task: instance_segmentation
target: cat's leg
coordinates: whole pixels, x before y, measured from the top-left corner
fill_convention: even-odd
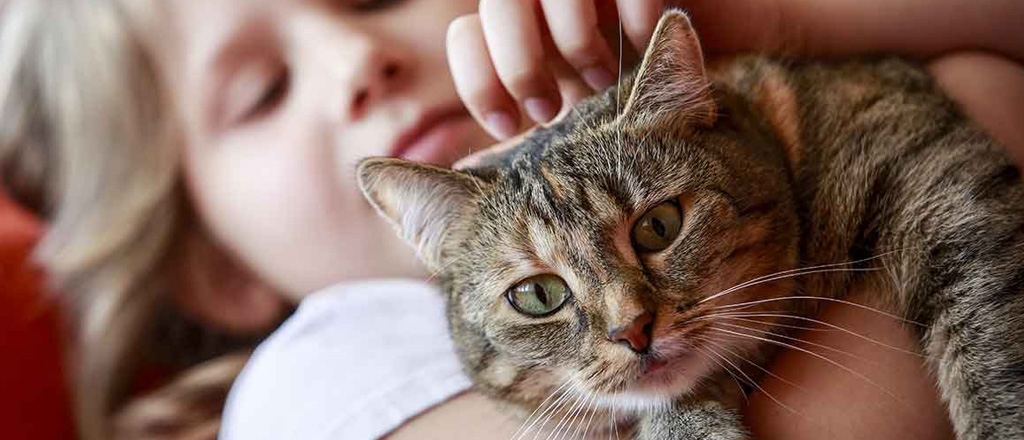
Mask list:
[[[667,439],[692,440],[741,440],[749,437],[741,422],[738,412],[721,402],[712,400],[679,402],[672,407],[652,413],[640,420],[637,440],[663,440]]]
[[[938,298],[948,306],[941,307],[924,336],[924,349],[937,373],[942,394],[948,404],[952,421],[959,440],[999,440],[1024,439],[1024,265],[1009,262],[1024,259],[1023,254],[981,264],[970,264],[948,273],[947,284]]]

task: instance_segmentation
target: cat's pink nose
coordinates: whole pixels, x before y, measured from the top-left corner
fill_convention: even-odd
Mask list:
[[[626,344],[636,353],[641,354],[646,353],[650,345],[651,335],[654,319],[654,315],[649,312],[645,312],[635,318],[627,325],[610,330],[608,336],[609,340]]]

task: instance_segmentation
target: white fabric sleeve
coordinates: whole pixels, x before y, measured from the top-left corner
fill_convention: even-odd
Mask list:
[[[382,437],[416,415],[468,389],[472,385],[461,369],[452,344],[445,316],[444,301],[436,287],[419,281],[390,280],[342,284],[325,290],[306,298],[292,316],[256,350],[229,393],[220,434],[222,440],[325,440],[329,439],[372,440]]]

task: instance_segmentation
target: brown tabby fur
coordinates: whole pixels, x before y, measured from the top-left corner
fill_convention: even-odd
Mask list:
[[[447,296],[451,329],[465,368],[481,390],[528,413],[541,406],[540,418],[574,420],[561,430],[579,437],[585,419],[606,437],[610,418],[633,427],[636,438],[735,439],[746,436],[734,408],[737,392],[725,374],[730,357],[735,373],[744,358],[763,362],[786,328],[777,316],[811,313],[820,300],[793,297],[840,297],[852,283],[870,283],[917,334],[960,439],[1019,439],[1024,437],[1024,193],[1019,172],[1003,149],[972,125],[917,64],[886,58],[843,62],[789,61],[757,56],[741,57],[704,69],[698,42],[684,14],[673,11],[664,16],[634,81],[582,103],[569,119],[532,134],[516,151],[474,171],[456,172],[393,159],[369,159],[360,165],[360,181],[369,199],[394,223],[436,273]],[[553,315],[537,318],[519,314],[504,294],[523,278],[544,273],[558,274],[570,287],[573,297]],[[683,231],[670,247],[654,254],[636,251],[629,236],[634,220],[665,200],[677,200],[683,211]],[[608,334],[646,312],[655,314],[650,352],[636,354]],[[719,297],[714,294],[765,274],[836,263],[833,269],[761,283]],[[754,313],[765,325],[746,324],[720,316],[722,311]],[[670,371],[645,375],[646,367],[667,360]],[[721,307],[753,300],[783,298],[738,309]],[[708,355],[708,343],[718,347],[725,359]]]

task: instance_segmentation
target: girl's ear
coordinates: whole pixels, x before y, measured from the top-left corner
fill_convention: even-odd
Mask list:
[[[401,237],[415,248],[420,259],[432,272],[442,268],[442,248],[446,237],[459,227],[466,208],[470,206],[478,193],[481,183],[469,175],[442,168],[396,159],[372,158],[361,161],[357,173],[359,184],[365,196],[381,215],[391,221]]]
[[[207,325],[237,336],[250,336],[266,334],[278,324],[290,307],[284,296],[263,282],[198,228],[190,228],[178,244],[174,268],[172,285],[174,298],[179,306],[189,315]]]
[[[669,10],[661,17],[636,75],[630,95],[623,110],[621,120],[627,124],[671,123],[679,125],[694,124],[713,125],[716,115],[716,107],[711,94],[710,84],[705,71],[703,56],[698,38],[686,14],[678,10]]]

